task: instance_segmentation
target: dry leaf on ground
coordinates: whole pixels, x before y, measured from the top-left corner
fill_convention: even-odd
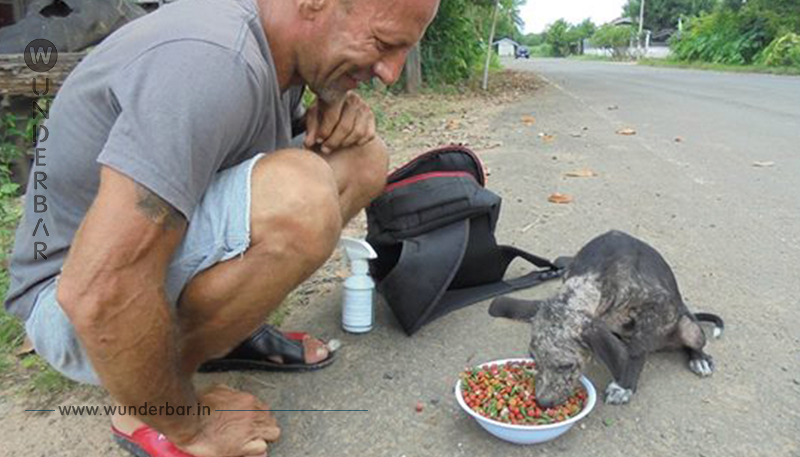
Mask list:
[[[636,130],[635,130],[631,128],[624,128],[623,129],[619,129],[616,133],[620,135],[634,135],[637,133]]]
[[[535,117],[528,115],[524,115],[526,116],[522,116],[521,120],[523,124],[527,125],[525,126],[530,126],[534,125],[536,121]]]
[[[555,193],[549,196],[548,200],[549,202],[559,204],[565,204],[570,203],[573,201],[573,197],[572,197],[568,195],[557,193]]]
[[[461,123],[458,119],[452,119],[447,122],[447,123],[445,127],[446,130],[452,130],[457,129],[460,127]]]
[[[550,142],[554,140],[555,137],[552,135],[545,133],[542,132],[537,135],[545,142]]]
[[[34,352],[34,347],[32,342],[26,335],[24,339],[20,346],[15,350],[15,354],[18,358],[24,356]]]
[[[564,175],[567,177],[584,178],[594,177],[599,176],[594,171],[586,169],[581,170],[568,172]]]
[[[771,161],[757,161],[752,164],[755,167],[760,167],[764,168],[768,167],[772,167],[776,164],[775,163]]]

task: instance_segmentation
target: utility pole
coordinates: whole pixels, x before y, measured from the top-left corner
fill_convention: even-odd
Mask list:
[[[494,10],[490,34],[488,44],[487,55],[485,65],[482,85],[482,89],[485,91],[488,87],[488,74],[492,51],[493,49],[493,44],[495,29],[499,6],[499,0],[496,0]]]
[[[637,43],[640,48],[641,48],[641,39],[643,31],[643,22],[645,6],[645,0],[641,0],[640,9],[639,20],[639,24],[637,38]]]

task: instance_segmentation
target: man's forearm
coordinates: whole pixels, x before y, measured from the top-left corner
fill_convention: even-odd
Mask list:
[[[185,233],[186,223],[180,214],[158,196],[119,173],[103,167],[99,194],[74,238],[59,281],[57,299],[72,322],[102,383],[115,400],[125,405],[172,405],[196,406],[197,398],[190,381],[191,373],[181,372],[178,326],[166,298],[163,288],[170,259]],[[199,418],[195,416],[148,416],[139,418],[178,444],[190,439],[199,431]]]
[[[111,298],[117,303],[96,303],[88,305],[96,309],[113,311],[95,313],[87,323],[77,324],[76,328],[96,371],[105,387],[117,402],[129,406],[154,405],[196,406],[198,401],[190,380],[192,374],[180,372],[177,330],[163,293],[153,286],[118,288]],[[200,428],[198,416],[151,416],[139,417],[144,422],[158,430],[177,443],[186,442],[197,434]]]

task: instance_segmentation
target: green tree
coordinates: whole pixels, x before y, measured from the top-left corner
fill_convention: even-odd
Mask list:
[[[800,0],[748,0],[739,11],[747,20],[754,21],[759,19],[765,21],[768,32],[776,36],[783,35],[790,33],[800,33]]]
[[[690,17],[713,11],[717,4],[717,0],[646,0],[645,6],[644,23],[644,28],[656,32],[666,29],[676,29],[680,17]],[[632,18],[638,25],[641,2],[641,0],[628,0],[623,7],[623,16]]]
[[[631,40],[637,30],[630,26],[616,26],[607,24],[600,27],[591,38],[592,44],[599,48],[605,49],[611,52],[613,58],[620,59],[625,57]]]
[[[545,43],[545,37],[544,33],[538,34],[534,33],[530,33],[525,35],[522,39],[522,44],[529,46],[538,46]]]
[[[568,55],[570,51],[571,36],[570,35],[570,25],[566,20],[562,18],[549,25],[545,31],[545,42],[551,46],[554,57],[562,57]]]
[[[587,18],[581,23],[571,27],[569,31],[569,39],[576,52],[582,53],[583,49],[583,40],[593,36],[597,28],[590,18]]]
[[[520,8],[525,4],[526,0],[501,0],[499,7],[496,34],[499,37],[508,37],[518,42],[522,41],[523,37],[522,30],[524,23],[520,15]]]
[[[447,0],[441,2],[437,15],[424,37],[421,46],[423,78],[427,84],[454,84],[470,78],[484,60],[489,45],[487,41],[496,0]],[[500,0],[496,37],[507,36],[516,40],[521,39],[523,22],[518,14],[525,0]]]
[[[440,4],[439,10],[434,20],[428,29],[421,43],[422,70],[424,80],[429,84],[451,84],[469,78],[473,70],[479,62],[485,39],[480,36],[481,29],[477,21],[475,11],[482,7],[468,0],[448,0]]]

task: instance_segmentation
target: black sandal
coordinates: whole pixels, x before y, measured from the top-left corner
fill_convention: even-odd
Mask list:
[[[303,341],[309,335],[301,332],[283,333],[272,326],[264,324],[242,343],[224,357],[207,361],[200,366],[198,372],[216,372],[252,370],[267,371],[300,372],[321,369],[333,363],[339,344],[338,340],[323,341],[328,347],[328,357],[314,364],[305,363]],[[284,362],[275,362],[268,358],[272,356],[280,356]]]

